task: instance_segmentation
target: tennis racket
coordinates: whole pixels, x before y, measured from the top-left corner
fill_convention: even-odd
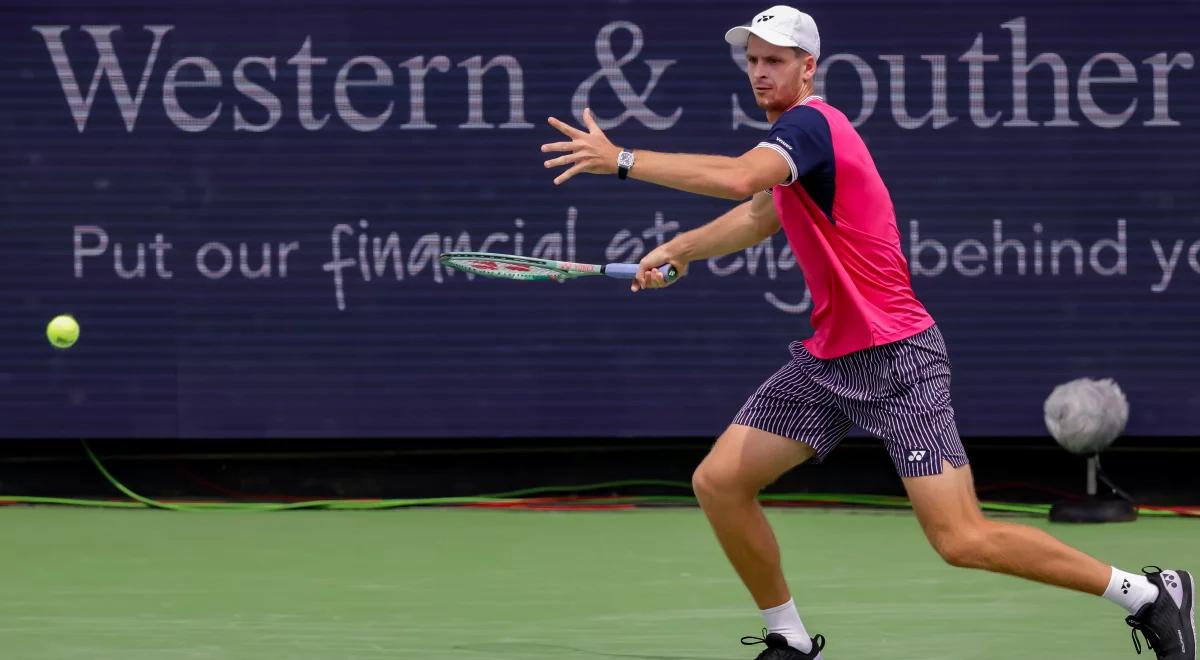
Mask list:
[[[487,277],[519,280],[550,281],[561,282],[583,276],[604,275],[614,278],[632,280],[640,270],[638,264],[612,263],[602,265],[577,263],[504,254],[476,252],[449,252],[440,255],[440,261],[443,265],[464,272]],[[679,275],[673,265],[665,264],[657,268],[669,283]]]

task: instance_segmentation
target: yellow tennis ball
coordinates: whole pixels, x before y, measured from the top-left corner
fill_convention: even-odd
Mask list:
[[[47,336],[50,342],[54,347],[62,349],[69,348],[75,344],[79,336],[80,330],[78,323],[71,315],[59,315],[52,319],[47,327]]]

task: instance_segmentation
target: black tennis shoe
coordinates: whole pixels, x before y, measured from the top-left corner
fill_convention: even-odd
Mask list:
[[[809,653],[804,653],[790,646],[787,640],[783,635],[776,633],[768,633],[763,629],[764,637],[760,638],[748,636],[741,639],[742,645],[764,644],[768,647],[758,655],[756,660],[822,660],[821,652],[825,645],[825,638],[819,634],[812,638],[812,648]]]
[[[1135,649],[1140,656],[1142,650],[1137,633],[1141,632],[1147,646],[1154,651],[1159,660],[1197,660],[1197,638],[1195,618],[1196,584],[1190,572],[1179,570],[1163,570],[1156,567],[1148,567],[1142,570],[1150,582],[1158,587],[1159,593],[1155,601],[1144,606],[1136,613],[1127,617],[1126,622],[1134,629],[1131,633]]]

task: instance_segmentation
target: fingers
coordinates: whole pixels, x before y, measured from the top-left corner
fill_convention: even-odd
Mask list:
[[[561,121],[554,117],[549,117],[548,122],[551,126],[558,130],[568,137],[573,139],[586,134],[582,131],[571,126]]]
[[[585,108],[583,116],[585,124],[589,133],[600,133],[602,132],[595,120],[594,117],[589,108]]]
[[[569,138],[570,142],[556,142],[543,144],[541,148],[542,152],[569,152],[565,155],[544,161],[544,167],[549,168],[568,165],[573,166],[553,180],[556,186],[564,183],[580,172],[590,172],[599,173],[607,171],[596,159],[606,157],[596,155],[600,153],[607,153],[602,143],[596,141],[606,141],[589,107],[583,113],[584,122],[590,132],[584,132],[553,117],[548,117],[548,123]]]
[[[636,273],[631,287],[634,292],[649,288],[647,281],[648,271],[643,270]]]
[[[669,285],[663,272],[656,268],[652,268],[638,272],[631,285],[631,291],[637,292],[643,289],[655,289],[664,288]]]
[[[584,157],[584,154],[577,152],[552,159],[544,162],[545,168],[550,168],[574,163]]]
[[[552,143],[543,144],[541,148],[541,152],[573,152],[581,147],[580,143],[572,142],[556,142]]]
[[[641,271],[635,275],[635,277],[631,289],[635,292],[645,289],[652,288],[651,281],[650,271]]]
[[[564,183],[577,174],[584,171],[585,164],[581,163],[576,163],[575,165],[555,178],[553,182],[556,186]]]

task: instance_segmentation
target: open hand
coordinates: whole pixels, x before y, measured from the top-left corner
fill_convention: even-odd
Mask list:
[[[548,118],[549,124],[572,140],[568,142],[555,142],[541,145],[541,152],[563,152],[567,154],[545,161],[544,166],[548,168],[570,165],[569,169],[557,176],[553,181],[555,185],[560,185],[579,173],[606,174],[614,174],[617,170],[617,158],[621,149],[613,145],[596,123],[590,109],[584,109],[584,119],[587,131],[580,130],[553,117]]]

